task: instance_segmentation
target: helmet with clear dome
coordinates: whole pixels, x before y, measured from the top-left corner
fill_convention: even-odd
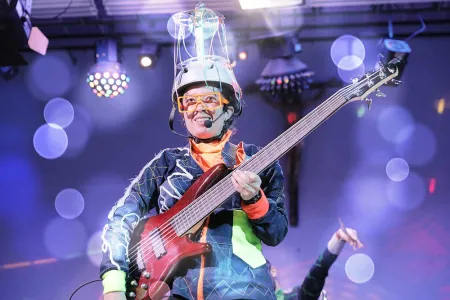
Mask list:
[[[219,89],[219,90],[235,109],[234,115],[240,115],[242,110],[241,102],[242,92],[240,87],[236,79],[229,61],[222,57],[218,56],[206,56],[203,61],[195,57],[178,65],[179,71],[174,81],[172,91],[172,98],[175,104],[179,96],[182,96],[190,87],[204,84],[206,86],[211,86]]]

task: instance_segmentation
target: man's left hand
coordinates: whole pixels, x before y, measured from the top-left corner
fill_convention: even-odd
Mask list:
[[[257,195],[261,185],[261,178],[256,174],[251,172],[245,171],[236,170],[232,172],[232,176],[231,180],[237,192],[239,192],[241,197],[244,201],[248,201]]]

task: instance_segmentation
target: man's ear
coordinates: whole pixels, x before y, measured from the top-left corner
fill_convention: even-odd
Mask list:
[[[234,112],[234,108],[232,106],[228,106],[226,112],[226,118],[224,119],[229,120],[231,118]]]

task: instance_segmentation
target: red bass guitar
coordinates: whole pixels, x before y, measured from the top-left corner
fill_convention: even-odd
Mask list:
[[[128,252],[130,271],[127,277],[127,299],[152,300],[162,299],[170,290],[175,272],[183,260],[211,251],[210,244],[193,242],[191,238],[193,233],[202,225],[202,221],[229,198],[235,191],[230,179],[230,171],[225,165],[221,164],[210,169],[197,180],[171,209],[166,212],[142,221],[136,227],[133,233]],[[401,62],[401,58],[395,58],[387,64],[379,64],[379,69],[367,73],[360,79],[341,89],[296,123],[249,159],[241,164],[237,169],[256,173],[260,173],[286,153],[326,120],[346,104],[358,100],[366,101],[370,108],[371,100],[366,97],[377,90],[376,97],[382,97],[386,96],[377,88],[389,82],[396,84],[401,83],[394,79],[398,74],[398,66]]]

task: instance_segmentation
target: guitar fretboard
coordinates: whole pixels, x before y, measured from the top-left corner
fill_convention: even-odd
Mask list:
[[[301,141],[321,124],[334,114],[339,109],[346,104],[347,100],[343,94],[343,89],[332,96],[288,129],[278,137],[242,164],[236,169],[244,171],[249,171],[258,174],[262,172]],[[174,217],[171,222],[176,231],[179,236],[183,234],[214,211],[218,207],[236,192],[228,175],[201,196],[193,201],[192,203]]]

